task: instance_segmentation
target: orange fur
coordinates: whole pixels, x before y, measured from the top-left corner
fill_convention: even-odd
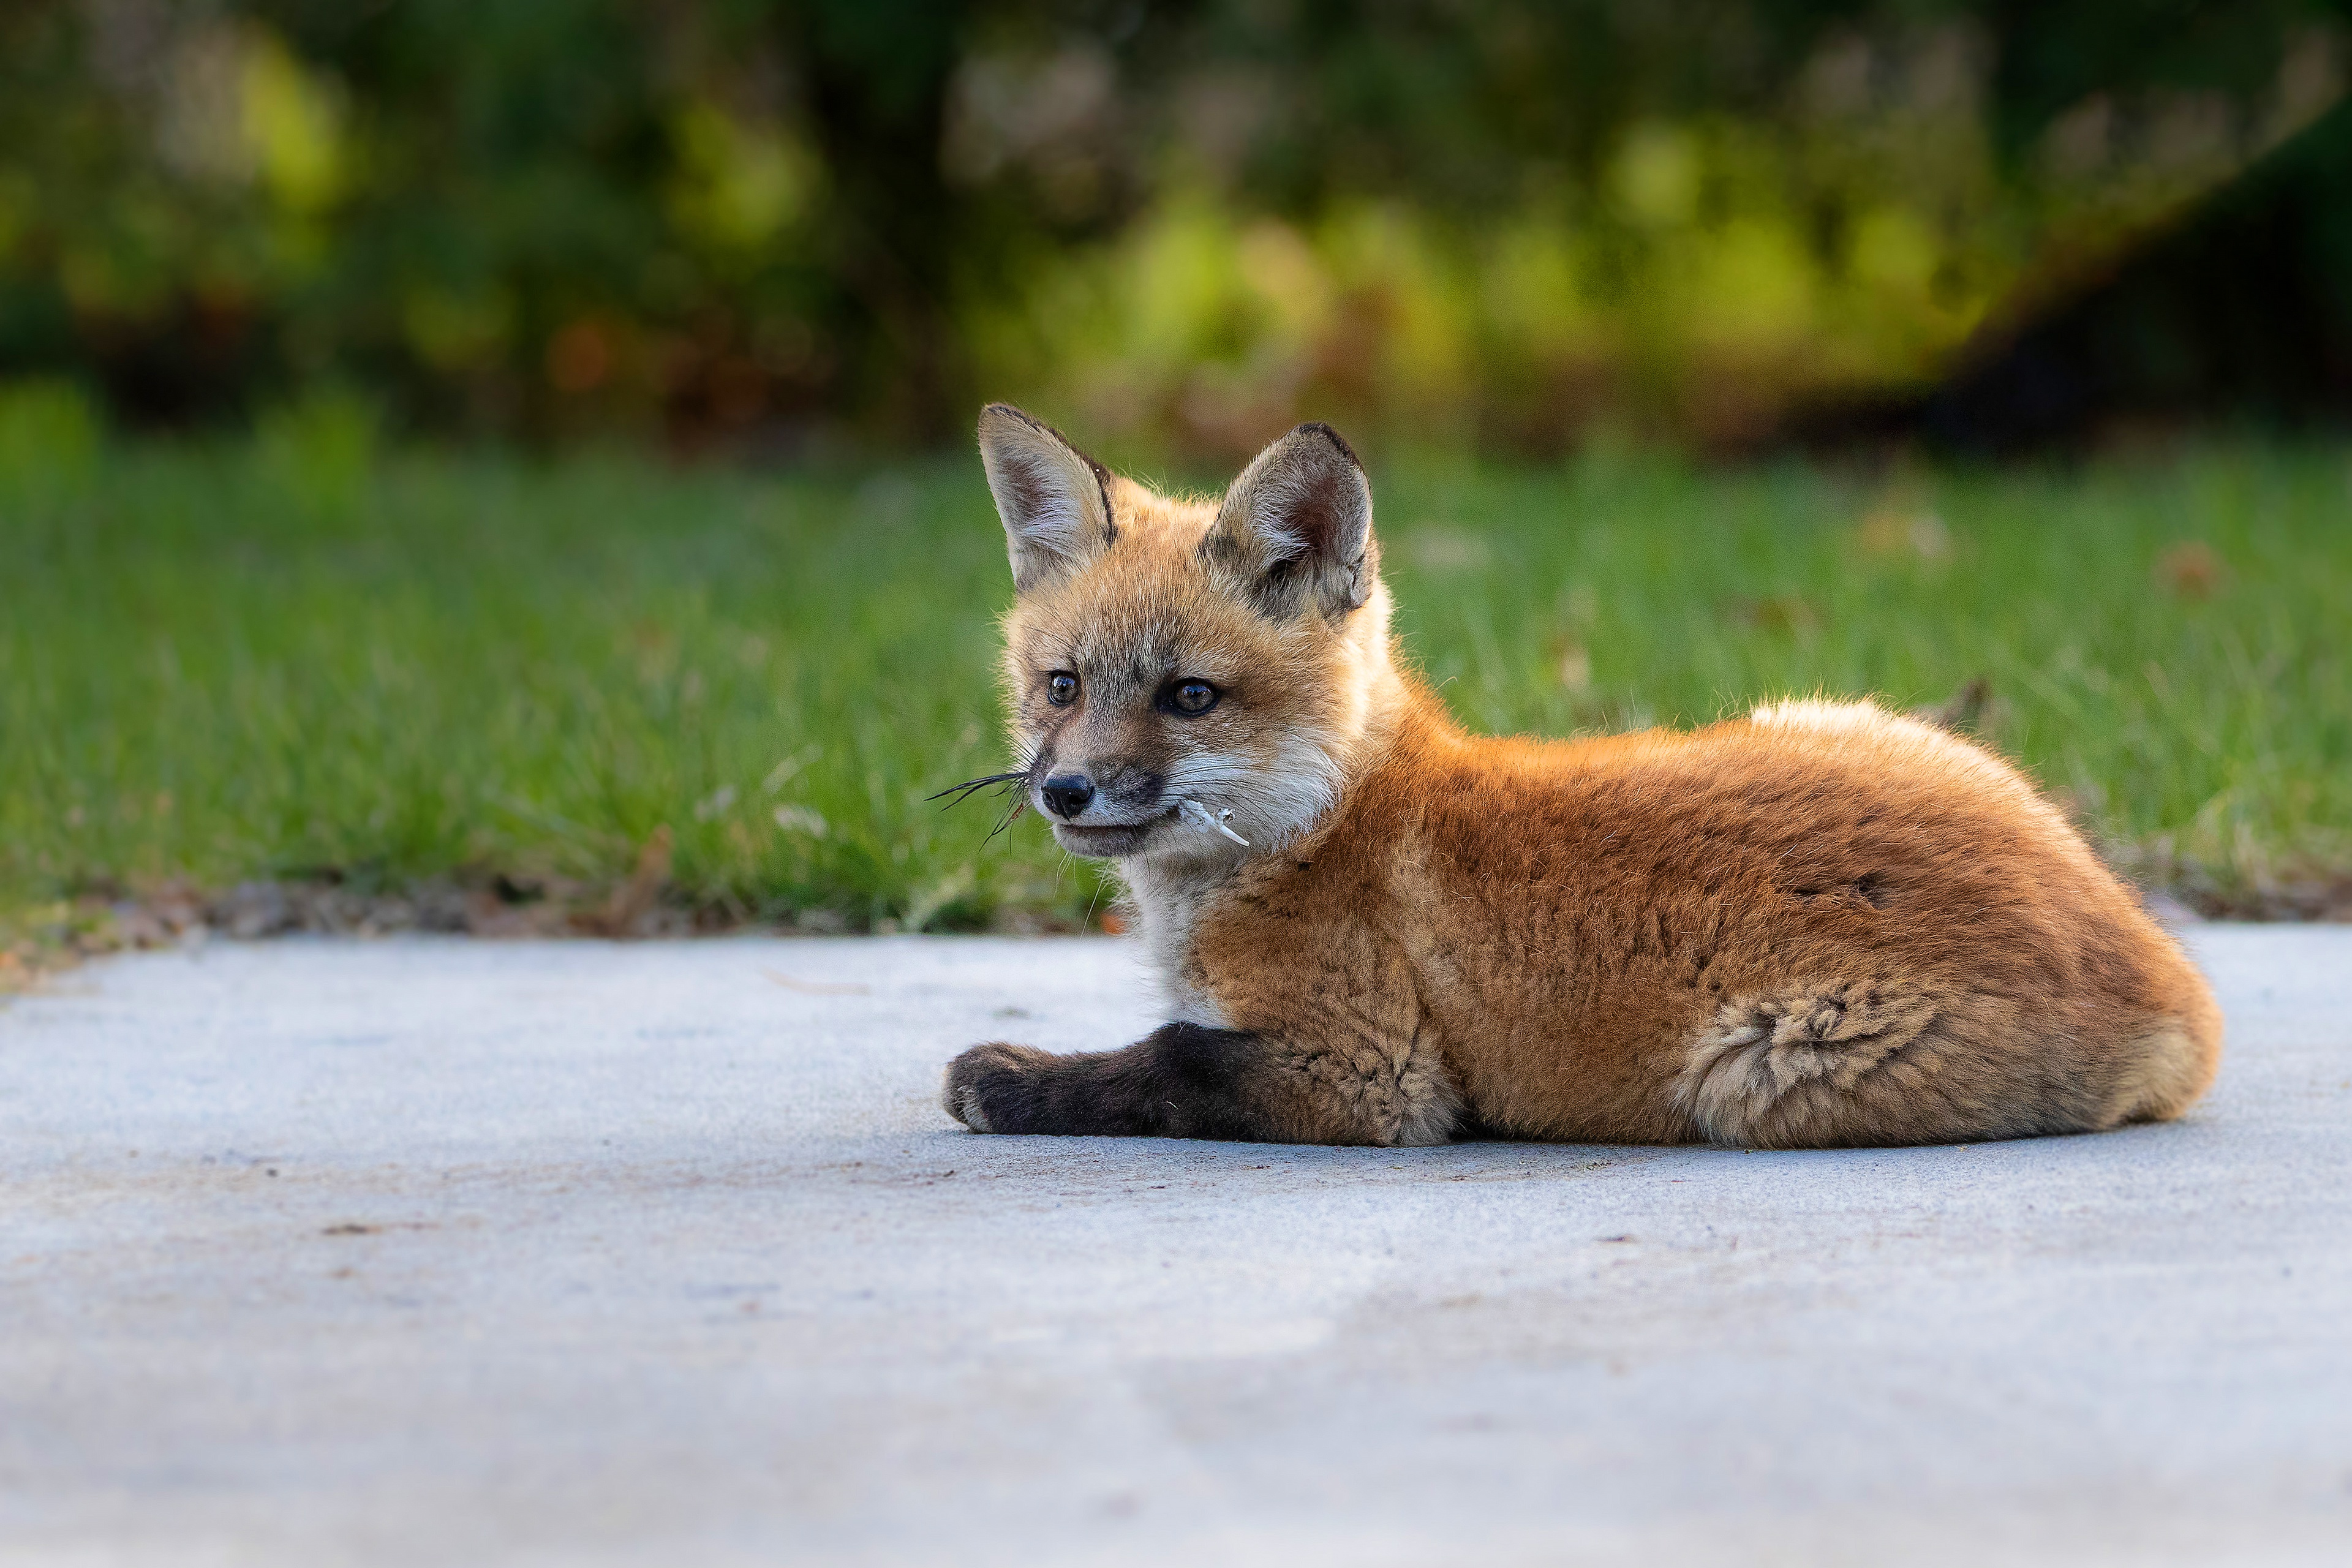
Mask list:
[[[2188,958],[2022,775],[1984,749],[1867,703],[1787,702],[1704,729],[1560,742],[1466,735],[1395,656],[1362,475],[1336,437],[1304,426],[1255,462],[1221,503],[1167,499],[1097,469],[1025,416],[992,409],[982,425],[993,483],[1005,464],[1066,477],[1055,553],[1033,573],[1005,624],[1007,700],[1038,792],[1058,778],[1095,791],[1055,831],[1072,849],[1115,856],[1176,1023],[1129,1050],[1077,1058],[982,1046],[950,1068],[948,1109],[983,1131],[1170,1131],[1318,1142],[1423,1143],[1479,1131],[1528,1138],[1789,1146],[1960,1141],[2095,1129],[2178,1115],[2210,1084],[2221,1044],[2219,1009]],[[1171,682],[1199,679],[1220,695],[1198,716],[1171,707]],[[1182,799],[1228,813],[1246,848],[1202,827]],[[1027,500],[997,486],[1019,569]],[[1053,672],[1068,672],[1077,696],[1053,701]]]

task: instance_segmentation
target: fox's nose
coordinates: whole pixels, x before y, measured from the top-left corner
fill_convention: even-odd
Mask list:
[[[1090,779],[1081,773],[1049,776],[1042,787],[1042,795],[1048,808],[1056,815],[1066,819],[1075,817],[1084,812],[1095,797],[1096,790]]]

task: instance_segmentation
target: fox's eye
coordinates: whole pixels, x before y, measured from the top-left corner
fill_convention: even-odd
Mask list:
[[[1189,679],[1177,683],[1171,695],[1171,702],[1177,711],[1188,715],[1198,715],[1207,711],[1215,705],[1221,694],[1216,688],[1203,680]]]
[[[1056,706],[1066,706],[1076,700],[1080,684],[1075,675],[1066,671],[1055,671],[1049,677],[1047,691],[1049,702]]]

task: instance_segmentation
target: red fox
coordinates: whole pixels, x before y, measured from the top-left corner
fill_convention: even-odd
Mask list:
[[[1328,426],[1302,425],[1255,458],[1219,501],[1170,499],[1107,471],[1044,424],[1001,404],[982,413],[979,445],[1009,545],[1017,601],[1004,620],[1004,690],[1024,766],[1010,776],[1068,851],[1115,861],[1171,1020],[1126,1048],[1064,1057],[999,1042],[966,1049],[946,1070],[944,1108],[972,1131],[1420,1146],[1466,1137],[1786,1147],[1954,1142],[2093,1130],[2179,1116],[2213,1080],[2222,1037],[2219,1007],[2186,955],[2022,775],[1984,749],[1867,702],[1781,701],[1714,726],[1561,742],[1468,735],[1397,655],[1364,468]]]

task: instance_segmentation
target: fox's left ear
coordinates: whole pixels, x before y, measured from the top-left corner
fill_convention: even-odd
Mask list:
[[[1109,473],[1052,428],[1008,404],[990,404],[979,416],[978,437],[987,479],[1003,525],[1017,590],[1025,593],[1041,583],[1087,563],[1108,546],[1115,536],[1108,501]]]
[[[1372,503],[1368,479],[1352,448],[1327,424],[1302,425],[1264,449],[1229,489],[1201,550],[1204,557],[1243,575],[1267,613],[1280,616],[1297,614],[1311,603],[1334,620],[1366,603],[1374,586],[1378,559],[1371,537]]]

